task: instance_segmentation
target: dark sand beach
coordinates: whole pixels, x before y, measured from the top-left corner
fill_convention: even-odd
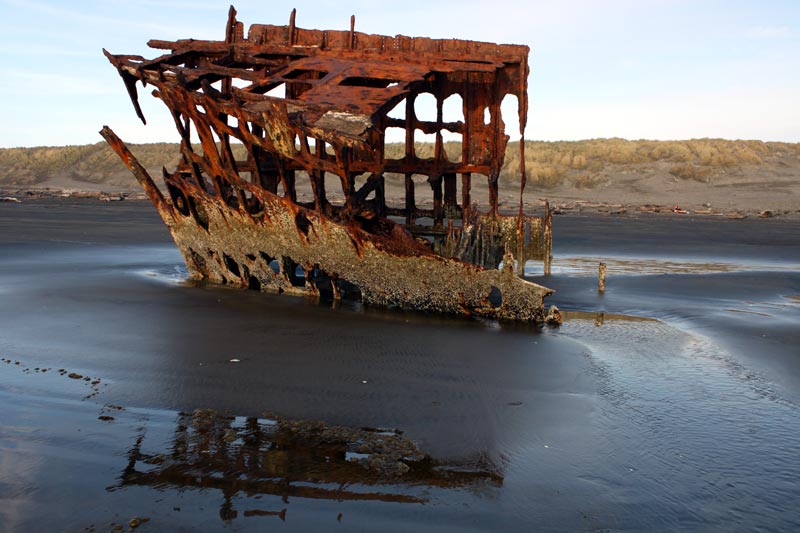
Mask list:
[[[149,202],[101,202],[91,199],[44,199],[0,204],[0,494],[0,531],[222,530],[359,531],[788,531],[800,528],[800,224],[791,219],[732,219],[627,213],[616,217],[573,213],[554,218],[554,274],[542,277],[540,265],[529,264],[529,278],[557,290],[548,300],[565,311],[567,321],[557,329],[373,308],[186,283],[185,268],[165,228]],[[608,263],[607,291],[597,293],[597,262]]]

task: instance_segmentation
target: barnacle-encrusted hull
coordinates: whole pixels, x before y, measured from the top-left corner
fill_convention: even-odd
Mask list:
[[[283,27],[252,25],[247,40],[232,8],[224,42],[202,41],[150,42],[151,46],[171,49],[171,53],[153,60],[106,54],[119,71],[140,116],[135,82],[151,84],[172,113],[181,137],[181,162],[174,172],[163,171],[167,194],[163,194],[119,138],[107,127],[101,132],[139,180],[169,228],[193,278],[263,290],[341,297],[350,293],[375,304],[539,322],[543,320],[543,298],[553,291],[520,278],[526,260],[543,260],[548,271],[551,252],[550,209],[541,217],[498,214],[498,179],[507,140],[499,105],[506,94],[517,96],[522,130],[527,109],[527,47],[452,40],[377,36],[351,32],[303,30],[293,24]],[[489,212],[480,215],[470,198],[472,174],[486,176],[489,194]],[[400,174],[406,185],[403,208],[386,201],[386,174]],[[403,156],[392,158],[386,149],[385,131],[391,127],[405,129],[406,144]],[[421,93],[431,93],[437,101],[436,121],[420,121],[413,103]],[[436,134],[433,158],[417,157],[413,136],[417,130]],[[463,100],[463,121],[444,122],[442,102],[455,94]],[[425,176],[432,192],[432,210],[418,207],[415,200],[415,176]],[[444,151],[442,134],[448,132],[462,135],[461,157],[451,162]],[[336,203],[326,190],[325,173],[339,177],[343,201]],[[231,144],[238,139],[244,146],[247,158],[237,161]],[[313,201],[298,199],[305,179]],[[406,110],[404,119],[388,116],[398,106]],[[270,93],[278,86],[286,86],[281,98]],[[200,139],[201,152],[190,143],[194,134]],[[457,174],[462,175],[459,203]]]

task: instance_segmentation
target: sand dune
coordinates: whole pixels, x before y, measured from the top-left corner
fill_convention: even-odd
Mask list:
[[[757,216],[766,212],[771,216],[800,217],[800,144],[700,139],[681,141],[628,141],[620,139],[598,139],[576,142],[526,142],[527,184],[524,201],[533,208],[546,198],[563,212],[573,209],[616,212],[634,209],[669,213],[676,204],[690,213]],[[0,189],[7,194],[44,189],[98,192],[139,191],[138,185],[114,153],[104,143],[82,146],[0,149]],[[162,143],[130,146],[132,150],[153,176],[160,176],[162,165],[171,170],[178,162],[178,145]],[[509,143],[501,178],[501,199],[508,209],[519,205],[520,164],[518,143]],[[403,193],[402,176],[387,175],[387,194],[401,199]],[[475,201],[482,202],[482,180],[477,176],[473,178]],[[446,143],[448,158],[459,157],[460,144]],[[400,152],[402,145],[387,145],[387,153]],[[415,151],[425,158],[427,145],[419,145]],[[425,186],[419,188],[418,203],[424,203]],[[243,152],[242,146],[234,146],[236,152]]]

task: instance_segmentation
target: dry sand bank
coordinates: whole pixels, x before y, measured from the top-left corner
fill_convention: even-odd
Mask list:
[[[526,164],[528,179],[524,201],[529,211],[535,211],[546,198],[559,212],[582,211],[610,214],[644,212],[671,213],[676,205],[692,214],[739,217],[776,216],[800,219],[800,144],[702,139],[683,141],[627,141],[620,139],[597,139],[577,142],[526,142]],[[125,194],[140,197],[140,188],[113,152],[103,143],[84,146],[0,149],[0,197],[11,196],[21,199],[26,196],[92,193],[99,196]],[[505,211],[515,210],[519,204],[519,151],[516,143],[510,143],[501,177],[501,200]],[[133,151],[153,176],[160,176],[162,165],[172,169],[177,162],[178,148],[171,144],[131,145]],[[404,195],[402,176],[387,176],[387,198],[401,199]],[[488,199],[485,181],[473,176],[473,201],[486,205]],[[422,180],[417,187],[417,204],[429,202],[431,194]],[[447,142],[448,157],[457,157],[458,145]],[[338,179],[331,177],[330,192],[339,187]],[[419,145],[415,150],[423,157],[428,146]],[[390,145],[386,151],[399,149],[399,145]]]

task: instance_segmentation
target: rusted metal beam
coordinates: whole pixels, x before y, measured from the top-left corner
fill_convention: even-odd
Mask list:
[[[166,202],[162,194],[144,167],[138,161],[123,142],[119,138],[108,126],[104,126],[100,133],[112,148],[120,157],[143,188],[147,196],[160,212],[166,208]]]

